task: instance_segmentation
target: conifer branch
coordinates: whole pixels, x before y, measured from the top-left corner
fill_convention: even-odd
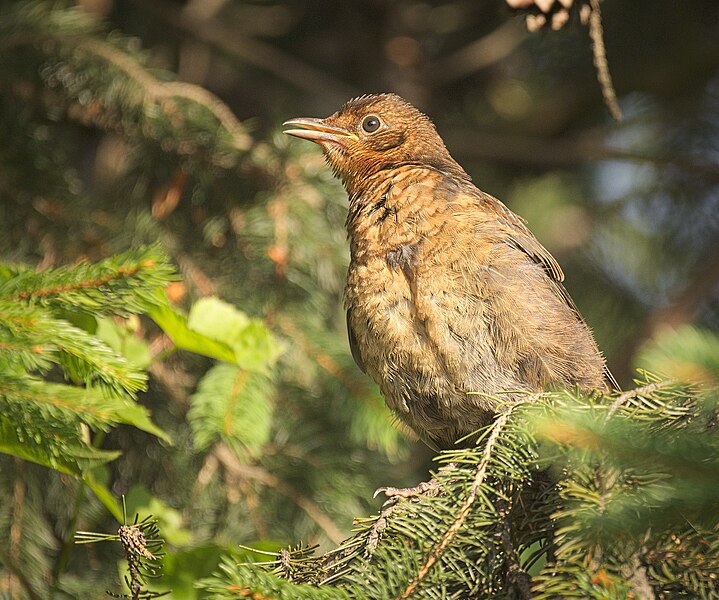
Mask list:
[[[430,552],[414,577],[398,598],[403,600],[412,596],[420,583],[463,526],[466,519],[471,510],[486,476],[489,463],[493,456],[493,452],[500,435],[514,410],[524,403],[519,402],[514,404],[506,406],[496,419],[491,428],[491,432],[485,444],[481,459],[477,466],[474,479],[470,487],[468,495],[460,506],[455,518],[443,534],[439,541]]]
[[[174,269],[168,262],[163,252],[156,245],[131,250],[93,263],[83,262],[73,266],[64,266],[37,272],[26,268],[14,268],[13,276],[4,281],[0,281],[0,302],[11,306],[16,302],[30,302],[53,308],[75,308],[100,314],[124,316],[128,314],[141,312],[156,303],[154,292],[177,278]]]
[[[619,394],[609,407],[606,416],[606,421],[610,420],[617,410],[629,401],[642,396],[649,396],[657,391],[677,384],[678,382],[671,380],[664,380],[650,383]]]
[[[142,269],[150,268],[154,266],[154,261],[148,260],[142,265],[130,268],[123,267],[119,267],[116,273],[109,274],[104,277],[93,280],[79,281],[68,284],[51,287],[25,291],[9,296],[7,300],[22,300],[37,299],[52,296],[57,296],[69,292],[83,289],[100,287],[108,284],[116,280],[134,276]]]
[[[141,86],[141,95],[144,103],[148,104],[175,97],[189,100],[203,106],[214,115],[230,135],[235,149],[242,151],[249,149],[252,140],[239,121],[228,107],[216,95],[204,88],[189,83],[170,81],[160,81],[149,74],[140,64],[129,58],[127,54],[119,51],[108,43],[92,38],[86,38],[78,41],[77,46],[104,59],[133,79]],[[172,112],[173,107],[169,105],[163,105],[160,101],[159,106],[169,113]]]

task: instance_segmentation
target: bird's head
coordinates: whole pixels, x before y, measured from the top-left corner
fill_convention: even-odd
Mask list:
[[[429,118],[395,93],[363,96],[347,101],[337,112],[326,118],[296,118],[285,122],[284,126],[291,127],[283,133],[318,143],[323,149],[327,162],[344,183],[351,196],[367,178],[381,171],[407,165],[431,166],[456,176],[468,178],[462,168],[453,160]]]

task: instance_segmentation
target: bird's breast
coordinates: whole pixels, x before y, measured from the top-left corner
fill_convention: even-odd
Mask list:
[[[483,389],[480,379],[491,376],[493,361],[488,340],[489,330],[483,323],[485,290],[482,264],[476,258],[483,256],[483,242],[473,234],[472,220],[464,217],[467,207],[430,177],[423,179],[416,175],[401,182],[394,181],[372,197],[365,197],[361,206],[352,207],[348,225],[351,253],[345,299],[352,339],[364,369],[378,384],[390,409],[425,439],[452,441],[479,426],[490,412],[481,396],[467,396],[472,389]]]

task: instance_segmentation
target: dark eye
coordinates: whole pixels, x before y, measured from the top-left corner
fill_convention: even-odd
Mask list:
[[[369,133],[373,133],[379,129],[381,125],[381,122],[378,116],[372,115],[368,115],[363,119],[362,124],[362,128],[365,132]]]

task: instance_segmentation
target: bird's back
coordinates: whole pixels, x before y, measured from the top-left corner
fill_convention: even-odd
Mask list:
[[[459,438],[486,424],[493,414],[497,395],[514,396],[555,385],[602,389],[608,387],[606,366],[589,330],[561,284],[562,270],[516,215],[497,200],[476,189],[468,179],[458,178],[432,167],[409,165],[381,172],[368,182],[362,194],[351,199],[348,227],[352,253],[345,298],[351,343],[357,363],[378,383],[390,408],[425,441],[437,447],[450,447]]]

